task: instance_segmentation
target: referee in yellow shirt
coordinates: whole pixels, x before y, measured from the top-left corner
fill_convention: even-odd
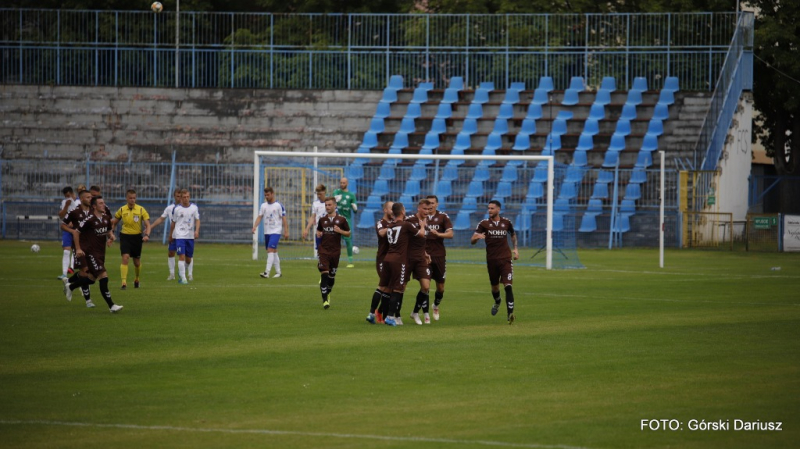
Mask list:
[[[121,271],[122,284],[121,289],[125,290],[127,286],[128,264],[130,258],[133,258],[135,270],[134,288],[139,288],[139,283],[141,268],[141,255],[143,242],[149,241],[150,229],[149,213],[141,206],[136,204],[136,194],[135,190],[131,189],[126,192],[126,200],[127,204],[121,207],[115,214],[112,224],[112,233],[118,222],[122,221],[122,227],[120,235],[120,245],[122,258]]]

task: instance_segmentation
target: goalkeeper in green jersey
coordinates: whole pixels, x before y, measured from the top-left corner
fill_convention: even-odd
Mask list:
[[[351,212],[356,213],[358,209],[355,194],[348,191],[349,180],[344,177],[340,179],[340,188],[333,191],[333,196],[336,200],[338,213],[346,219],[351,230],[354,229],[351,217]],[[343,237],[347,247],[348,261],[347,267],[350,268],[354,267],[353,262],[353,251],[352,234],[348,237]]]

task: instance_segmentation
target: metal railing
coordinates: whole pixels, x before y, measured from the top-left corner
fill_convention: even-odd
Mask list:
[[[604,76],[616,76],[619,89],[628,89],[636,76],[647,77],[650,89],[660,89],[667,76],[677,76],[683,90],[713,90],[733,35],[748,26],[752,36],[752,20],[744,20],[738,29],[735,13],[438,15],[434,14],[299,14],[180,12],[178,52],[175,48],[176,14],[171,12],[91,11],[0,9],[0,84],[31,84],[175,87],[175,70],[179,70],[179,87],[323,89],[382,89],[391,75],[402,74],[407,88],[428,80],[438,88],[446,87],[451,76],[463,76],[468,86],[491,80],[498,89],[523,80],[532,89],[541,76],[553,76],[556,89],[566,89],[572,76],[582,76],[590,86],[598,86]]]

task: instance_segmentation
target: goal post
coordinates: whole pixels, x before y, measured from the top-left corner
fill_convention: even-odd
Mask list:
[[[315,152],[291,151],[277,151],[255,150],[254,154],[253,169],[253,223],[257,219],[263,198],[261,186],[264,178],[264,167],[272,165],[306,167],[315,173],[323,167],[340,167],[343,176],[347,176],[347,168],[353,166],[364,167],[374,162],[393,161],[429,161],[436,166],[435,176],[426,180],[430,183],[438,182],[438,178],[444,171],[444,165],[451,160],[459,161],[492,162],[505,161],[532,167],[542,161],[547,162],[545,189],[541,199],[545,201],[546,222],[544,251],[545,255],[545,269],[552,269],[553,238],[552,233],[553,224],[554,172],[554,156],[532,155],[473,155],[459,154],[455,155],[360,153]],[[257,260],[259,256],[259,244],[260,234],[258,230],[253,234],[252,245],[252,260]],[[388,195],[392,201],[398,201],[401,195],[392,192]],[[276,191],[278,202],[287,192]],[[286,189],[297,189],[298,181]],[[408,204],[405,209],[413,211],[413,205]],[[330,186],[328,194],[339,186]],[[428,193],[435,192],[421,192],[423,197]],[[502,210],[506,213],[506,203]],[[352,225],[356,226],[354,218]],[[294,225],[293,230],[298,229]]]

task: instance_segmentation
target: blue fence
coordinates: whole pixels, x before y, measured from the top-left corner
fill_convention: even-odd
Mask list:
[[[567,88],[571,76],[581,76],[593,87],[605,76],[616,76],[620,89],[627,89],[636,76],[646,76],[651,89],[660,89],[666,76],[678,76],[682,90],[714,90],[735,32],[747,26],[752,37],[752,14],[742,13],[619,14],[514,14],[504,15],[338,14],[180,13],[180,21],[174,12],[89,11],[0,9],[0,83],[74,85],[192,87],[221,88],[346,89],[382,89],[391,75],[402,74],[407,88],[426,80],[443,89],[451,76],[463,76],[468,86],[490,80],[500,89],[520,80],[533,87],[541,76],[552,76],[557,90]],[[737,17],[751,17],[737,23]]]

